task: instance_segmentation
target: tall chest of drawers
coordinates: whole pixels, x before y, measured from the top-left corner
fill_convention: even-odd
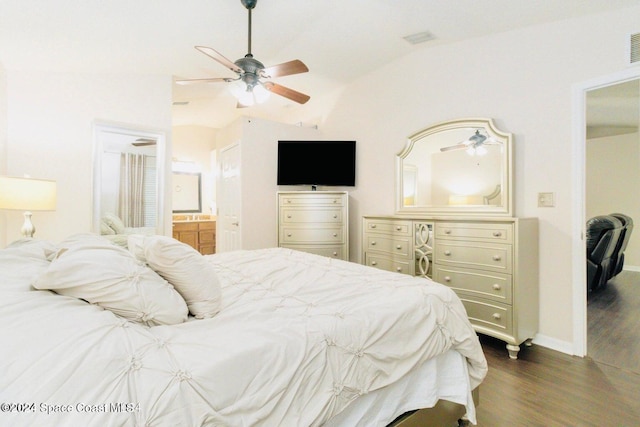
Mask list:
[[[414,275],[427,275],[435,281],[451,287],[462,300],[470,320],[476,331],[506,341],[510,358],[516,358],[521,344],[530,344],[538,329],[538,226],[536,218],[476,219],[416,218],[407,219],[395,217],[365,217],[363,221],[363,254],[365,264],[384,269]]]
[[[344,260],[349,260],[348,229],[348,193],[341,191],[296,191],[294,192],[278,192],[278,246],[289,248]]]

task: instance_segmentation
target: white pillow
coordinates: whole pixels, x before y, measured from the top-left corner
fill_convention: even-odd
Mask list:
[[[101,243],[87,235],[80,238],[67,239],[68,247],[61,247],[57,256],[33,284],[33,288],[54,291],[59,294],[79,298],[107,309],[129,320],[139,322],[149,326],[182,323],[188,319],[188,310],[184,300],[169,283],[145,265],[134,258],[126,249],[108,243]]]
[[[221,287],[214,268],[200,253],[190,246],[169,237],[156,235],[143,237],[143,249],[140,245],[141,240],[137,237],[129,240],[129,250],[138,256],[142,253],[144,257],[139,259],[146,262],[155,271],[171,283],[184,299],[191,313],[197,318],[207,318],[215,316],[221,309]]]
[[[105,236],[93,233],[78,233],[73,235],[69,236],[60,242],[56,245],[58,248],[71,249],[76,249],[88,247],[97,247],[101,248],[106,246],[108,247],[113,245],[111,243]]]
[[[122,220],[116,215],[112,213],[105,213],[101,220],[101,221],[105,223],[114,230],[116,234],[123,234],[125,231],[125,226]]]
[[[132,253],[134,257],[140,261],[145,263],[147,262],[144,253],[144,242],[145,236],[140,234],[132,234],[127,236],[127,244],[128,250]]]
[[[105,221],[103,218],[100,222],[100,234],[103,235],[114,235],[116,234],[115,230],[110,227]]]

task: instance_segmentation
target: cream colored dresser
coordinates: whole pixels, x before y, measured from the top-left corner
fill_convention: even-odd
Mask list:
[[[452,287],[463,302],[471,322],[477,332],[495,337],[506,342],[509,356],[516,359],[522,343],[529,345],[538,328],[538,224],[536,218],[453,218],[386,216],[365,216],[363,220],[363,260],[366,265],[407,274],[429,276],[435,281]]]
[[[340,191],[290,191],[285,192],[278,192],[278,246],[294,249],[339,259],[348,260],[349,256],[348,241],[348,193]]]

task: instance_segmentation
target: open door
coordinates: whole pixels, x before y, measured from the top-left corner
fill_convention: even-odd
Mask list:
[[[218,167],[219,168],[217,188],[217,204],[218,208],[217,221],[217,248],[216,252],[226,252],[241,249],[241,233],[240,214],[241,210],[240,183],[240,148],[238,142],[222,149],[220,153]]]

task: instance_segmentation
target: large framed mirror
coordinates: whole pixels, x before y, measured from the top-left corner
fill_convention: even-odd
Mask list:
[[[465,215],[482,215],[513,216],[512,179],[512,135],[497,129],[490,118],[472,118],[448,121],[431,126],[408,137],[405,148],[396,156],[396,210],[398,214]]]
[[[116,234],[135,232],[143,234],[164,234],[165,230],[164,208],[165,204],[164,196],[166,160],[166,133],[129,126],[104,123],[94,123],[93,182],[93,213],[92,224],[94,232],[106,235],[113,234],[111,230],[104,230],[107,222]]]

